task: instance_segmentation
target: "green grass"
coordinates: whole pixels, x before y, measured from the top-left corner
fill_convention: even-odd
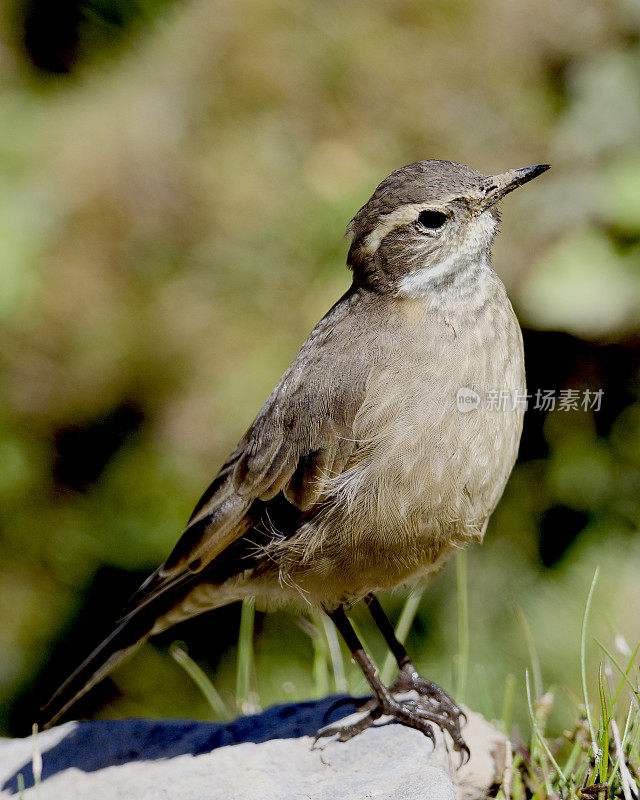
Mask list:
[[[542,694],[540,690],[532,697],[528,670],[524,673],[530,721],[529,743],[515,742],[513,762],[498,795],[503,800],[543,800],[548,797],[591,800],[613,797],[635,800],[639,797],[638,782],[640,775],[640,688],[637,659],[640,644],[631,654],[624,668],[606,647],[598,642],[604,656],[598,668],[598,701],[595,711],[588,690],[586,652],[591,604],[599,573],[596,569],[586,600],[580,644],[580,665],[583,702],[574,701],[574,724],[558,739],[547,739],[545,727],[554,703],[553,690]],[[537,684],[542,685],[541,671],[531,642],[530,653],[538,675]],[[510,727],[504,719],[503,726],[507,731]]]
[[[469,657],[469,622],[467,566],[467,555],[465,551],[460,551],[456,558],[457,603],[458,625],[458,652],[454,658],[455,678],[455,696],[458,703],[465,703]]]
[[[255,664],[253,641],[255,612],[255,603],[251,600],[245,600],[242,605],[238,646],[238,655],[236,677],[236,708],[241,713],[252,713],[260,708],[259,700],[256,687]]]
[[[177,643],[173,643],[169,649],[169,654],[185,671],[201,691],[211,708],[215,719],[222,721],[228,721],[234,716],[218,692],[212,682],[198,664],[190,657],[185,649]]]
[[[599,574],[596,570],[586,599],[581,631],[580,652],[580,681],[583,696],[579,699],[565,690],[573,705],[570,724],[560,737],[549,737],[546,728],[555,703],[556,687],[544,688],[544,666],[540,662],[531,630],[521,609],[515,608],[529,654],[531,668],[524,671],[524,696],[529,714],[529,728],[524,742],[512,732],[513,710],[518,697],[518,681],[512,674],[506,677],[501,710],[497,719],[486,679],[487,666],[479,665],[474,668],[478,690],[474,705],[512,740],[512,762],[496,797],[500,800],[542,800],[560,798],[568,800],[603,800],[611,796],[625,800],[639,800],[638,783],[640,779],[640,672],[638,660],[640,644],[622,662],[602,643],[596,640],[603,654],[598,670],[598,701],[588,695],[588,677],[593,668],[586,661],[590,609]],[[313,648],[312,671],[315,696],[322,697],[333,692],[362,691],[364,685],[348,685],[349,668],[335,629],[325,615],[315,612],[310,619],[301,618],[300,626],[310,636]],[[253,638],[254,604],[248,601],[243,604],[238,645],[235,710],[245,714],[258,709]],[[454,655],[455,699],[463,698],[467,685],[470,650],[466,563],[465,553],[460,553],[457,566],[458,608],[458,652]],[[181,647],[173,645],[170,653],[198,686],[211,706],[214,718],[228,720],[234,712],[222,699],[209,678]],[[396,633],[401,642],[405,641],[419,607],[422,592],[413,592],[408,595],[398,618]],[[380,673],[386,683],[392,680],[395,664],[388,655]]]

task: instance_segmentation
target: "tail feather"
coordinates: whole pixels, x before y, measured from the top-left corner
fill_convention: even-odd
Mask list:
[[[76,700],[97,683],[112,669],[136,650],[148,637],[153,627],[157,613],[142,613],[145,609],[132,611],[117,627],[84,661],[59,688],[41,711],[41,720],[45,729],[51,727],[67,710]]]
[[[221,587],[233,576],[256,565],[256,541],[246,535],[260,520],[264,512],[263,504],[255,501],[256,508],[251,510],[252,500],[231,494],[228,498],[222,491],[211,510],[204,510],[210,495],[206,492],[201,505],[168,560],[146,580],[131,600],[127,612],[118,626],[85,660],[60,687],[40,712],[44,728],[52,727],[75,701],[104,677],[119,663],[136,650],[150,635],[174,624],[180,620],[233,601],[237,597],[221,592],[219,604],[209,597],[206,604],[191,603],[182,606],[195,585],[202,582]],[[280,507],[275,497],[268,506],[276,513]],[[286,519],[290,517],[293,507],[281,498],[287,510]],[[214,481],[213,489],[221,489]]]

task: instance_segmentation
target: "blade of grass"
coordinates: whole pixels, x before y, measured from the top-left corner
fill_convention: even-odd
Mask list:
[[[523,611],[518,604],[514,604],[514,609],[519,623],[522,629],[532,668],[534,682],[535,698],[537,699],[542,696],[543,692],[542,676],[540,662],[531,630]]]
[[[487,720],[495,720],[495,710],[492,701],[486,674],[486,670],[484,666],[478,663],[474,668],[480,696],[483,708],[482,709],[483,714]]]
[[[573,776],[575,766],[582,752],[582,748],[584,739],[583,738],[578,731],[572,748],[563,768],[564,774]]]
[[[169,648],[169,654],[185,671],[198,687],[211,707],[215,718],[221,721],[227,721],[232,719],[232,715],[227,706],[215,688],[212,682],[196,662],[176,643],[172,643]]]
[[[368,653],[377,669],[377,666],[371,650],[368,645],[357,622],[353,617],[348,617],[353,627],[356,634],[366,653]],[[370,692],[371,690],[365,678],[360,670],[356,671],[357,678],[355,684],[352,684],[353,688],[353,693],[361,694],[363,691]]]
[[[320,614],[316,613],[313,617],[313,624],[314,632],[312,636],[313,649],[314,653],[313,662],[313,676],[315,696],[319,698],[326,696],[329,692],[329,678],[330,674],[329,665],[329,654],[328,645],[320,617]]]
[[[499,790],[496,795],[496,799],[507,800],[511,797],[512,791],[514,767],[514,756],[512,747],[508,744],[506,748],[505,757],[505,764],[502,773],[502,778]]]
[[[635,729],[631,738],[631,741],[629,749],[629,762],[635,764],[640,761],[640,713],[637,713],[634,721]]]
[[[592,747],[595,755],[597,756],[597,743],[591,713],[587,687],[586,672],[586,636],[589,612],[594,591],[597,581],[599,573],[599,565],[595,570],[593,579],[588,594],[582,623],[581,636],[581,648],[580,652],[581,668],[581,676],[584,702],[588,725],[591,738]]]
[[[463,550],[456,555],[457,599],[458,629],[458,652],[456,660],[456,689],[455,696],[460,703],[464,703],[466,688],[469,657],[469,619],[468,596],[467,563],[467,552]]]
[[[553,756],[539,728],[536,716],[532,704],[528,670],[525,670],[525,679],[527,700],[531,723],[540,744],[546,755],[563,784],[567,785],[567,780],[562,770]],[[551,787],[549,783],[547,786],[548,794],[551,794]]]
[[[516,683],[516,677],[512,674],[508,674],[505,681],[505,687],[503,696],[502,715],[503,732],[508,736],[510,731]]]
[[[404,602],[402,610],[395,629],[395,635],[398,641],[404,645],[418,610],[425,589],[414,591],[409,594]],[[391,653],[387,653],[381,672],[381,679],[386,685],[390,682],[396,665],[394,657]]]
[[[523,800],[526,796],[526,791],[524,787],[520,767],[520,762],[521,760],[519,754],[516,754],[513,762],[512,769],[511,796],[514,800]]]
[[[250,688],[254,662],[253,639],[255,612],[255,603],[253,599],[247,599],[242,602],[236,673],[236,704],[239,711],[245,713],[249,705]]]
[[[43,766],[42,757],[39,744],[37,737],[38,731],[38,724],[35,722],[32,726],[32,771],[36,795],[39,799],[41,796],[41,779]]]
[[[631,656],[630,660],[626,669],[624,671],[610,651],[606,647],[606,646],[597,639],[595,639],[596,642],[618,670],[622,676],[622,680],[614,697],[613,702],[614,707],[623,685],[626,682],[637,699],[640,699],[640,693],[636,687],[635,688],[628,676],[640,647],[640,642],[636,647]]]
[[[574,771],[572,775],[573,786],[582,786],[586,775],[591,766],[591,761],[590,757],[583,760]],[[579,793],[577,797],[580,797]]]
[[[610,716],[606,696],[606,692],[605,681],[603,673],[603,665],[601,661],[599,668],[598,681],[602,718],[602,730],[600,744],[599,775],[599,779],[601,783],[607,782],[609,747],[609,732]]]
[[[624,744],[628,731],[628,727],[632,709],[630,708],[625,727],[625,733],[621,741],[618,725],[615,719],[611,719],[611,726],[617,758],[615,766],[612,772],[608,783],[610,791],[618,769],[620,772],[620,781],[625,800],[633,800],[632,788],[633,780],[626,765],[624,753]]]
[[[336,691],[345,693],[348,691],[348,687],[340,644],[335,626],[327,616],[322,614],[322,622],[329,650],[334,678]]]
[[[633,714],[633,706],[634,705],[630,704],[628,713],[623,734],[622,741],[623,746],[626,746],[628,742],[628,738],[631,732],[631,728],[632,726],[631,721]]]

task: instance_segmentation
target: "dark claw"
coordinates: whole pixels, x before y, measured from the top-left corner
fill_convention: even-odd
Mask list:
[[[328,737],[341,732],[332,725],[328,725],[317,732],[312,745],[312,750],[315,748],[319,740],[324,737]]]
[[[431,723],[437,724],[441,729],[449,732],[454,743],[454,748],[467,754],[468,761],[469,750],[461,736],[458,725],[444,713],[440,712],[430,703],[426,706],[415,700],[397,701],[392,697],[377,704],[360,719],[355,722],[343,725],[337,724],[331,724],[318,731],[314,741],[313,748],[320,738],[337,735],[339,741],[345,742],[371,726],[382,716],[389,716],[399,723],[420,731],[432,741],[435,747],[436,739]]]
[[[425,734],[432,742],[435,748],[436,742],[436,738],[432,726],[427,724],[424,728],[420,728],[423,734]]]
[[[339,741],[346,742],[372,725],[381,715],[380,707],[375,707],[359,720],[352,723],[341,725],[338,723],[334,723],[321,728],[317,733],[312,748],[314,748],[320,738],[337,735]]]
[[[453,700],[447,693],[435,684],[419,675],[414,666],[410,663],[404,667],[390,692],[415,690],[422,697],[435,701],[434,706],[437,711],[449,717],[458,731],[459,739],[463,741],[459,732],[461,719],[466,725],[468,721],[467,715]]]
[[[460,752],[460,763],[459,768],[469,762],[471,753],[469,748],[463,740],[457,743],[454,743],[454,748]]]
[[[450,735],[455,751],[459,752],[461,757],[461,766],[470,760],[470,751],[462,735],[460,722],[467,723],[467,716],[439,686],[421,677],[412,665],[408,664],[400,673],[396,681],[388,691],[382,687],[384,693],[380,699],[372,698],[361,704],[358,710],[367,712],[361,719],[346,725],[334,724],[324,727],[318,733],[313,745],[322,737],[337,735],[340,741],[346,741],[369,727],[383,715],[391,717],[400,723],[418,730],[430,738],[436,744],[432,723]],[[397,700],[394,695],[407,693],[414,690],[418,695],[418,699]]]

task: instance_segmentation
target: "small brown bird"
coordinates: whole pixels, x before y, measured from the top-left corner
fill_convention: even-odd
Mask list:
[[[457,163],[429,159],[403,167],[387,177],[350,222],[348,265],[353,271],[353,285],[315,327],[256,418],[197,505],[184,532],[166,562],[143,584],[119,626],[67,680],[44,709],[51,722],[145,639],[186,618],[247,597],[321,606],[335,623],[374,692],[365,715],[354,724],[323,729],[319,735],[338,734],[344,741],[386,714],[433,737],[431,722],[450,733],[456,749],[469,754],[460,729],[461,712],[444,691],[418,674],[373,593],[435,575],[456,550],[483,538],[487,523],[501,495],[516,458],[522,426],[525,377],[521,331],[503,285],[490,265],[490,249],[500,220],[495,206],[507,193],[549,168],[539,165],[488,176]],[[344,608],[363,598],[399,665],[399,677],[393,687],[384,686],[348,619]],[[487,398],[496,394],[510,400],[498,407]],[[411,688],[419,699],[396,698]]]

